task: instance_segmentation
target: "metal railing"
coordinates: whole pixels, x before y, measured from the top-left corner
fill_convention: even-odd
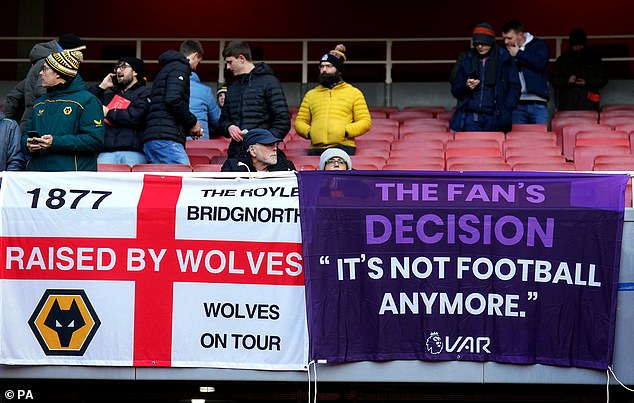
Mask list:
[[[301,57],[290,59],[266,59],[268,64],[301,65],[301,84],[308,84],[309,74],[308,66],[318,62],[309,56],[309,45],[320,43],[374,43],[383,51],[384,57],[372,60],[349,60],[347,64],[376,65],[383,65],[385,69],[385,84],[392,84],[392,70],[395,65],[440,65],[453,64],[456,59],[440,59],[428,54],[421,54],[419,58],[412,59],[395,56],[392,48],[398,44],[431,44],[442,46],[450,43],[454,46],[469,46],[472,37],[432,37],[428,38],[346,38],[342,39],[312,38],[283,39],[275,38],[244,38],[251,45],[262,43],[281,43],[301,45]],[[81,39],[87,43],[116,43],[134,45],[136,56],[144,59],[146,63],[158,63],[157,59],[149,58],[144,55],[144,48],[150,44],[161,43],[179,43],[186,38],[124,38],[102,37],[87,37]],[[218,68],[218,82],[225,82],[224,69],[224,62],[221,52],[228,40],[227,38],[197,38],[204,44],[214,43],[219,50],[216,57],[206,57],[202,64],[216,64]],[[628,49],[634,45],[634,35],[598,35],[589,37],[589,42],[594,45],[605,43],[625,43]],[[33,44],[51,40],[51,37],[37,37],[33,36],[13,37],[0,37],[0,45],[7,42],[29,43]],[[544,36],[539,38],[546,40],[555,50],[551,63],[562,53],[562,47],[568,36]],[[0,58],[0,63],[29,63],[28,57],[16,57],[14,58]],[[624,57],[604,57],[604,62],[634,62],[634,57],[626,56]],[[104,64],[112,64],[117,60],[111,59],[87,59],[85,63]]]

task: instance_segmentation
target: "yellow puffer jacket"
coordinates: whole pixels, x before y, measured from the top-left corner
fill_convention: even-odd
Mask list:
[[[358,89],[347,83],[343,82],[330,89],[319,85],[315,88],[307,92],[301,103],[295,122],[295,130],[300,136],[312,140],[311,148],[329,148],[336,145],[355,147],[354,138],[367,132],[371,127],[371,117],[363,93]]]

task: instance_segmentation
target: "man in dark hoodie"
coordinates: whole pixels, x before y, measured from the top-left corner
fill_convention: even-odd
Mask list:
[[[253,63],[249,44],[239,41],[232,41],[227,44],[222,53],[226,63],[227,69],[233,73],[235,81],[229,86],[219,122],[220,130],[225,136],[232,139],[228,149],[228,157],[236,157],[240,152],[243,139],[243,131],[258,128],[265,129],[281,140],[286,136],[290,129],[290,115],[283,90],[280,83],[269,66],[265,62]]]
[[[135,57],[122,57],[116,64],[113,72],[105,76],[101,83],[94,85],[88,90],[102,101],[105,120],[104,150],[98,155],[98,163],[123,164],[133,165],[147,163],[147,159],[143,151],[142,135],[144,131],[149,103],[150,90],[143,76],[144,68],[144,61]]]
[[[195,139],[203,136],[202,126],[193,113],[189,110],[190,90],[190,72],[195,69],[200,61],[199,57],[186,57],[183,53],[173,50],[169,50],[160,55],[159,62],[162,66],[153,83],[150,96],[150,105],[147,117],[146,127],[143,137],[143,150],[150,163],[190,164],[185,148],[186,139],[188,135]]]
[[[40,43],[34,45],[30,52],[29,58],[32,64],[25,78],[14,87],[7,95],[4,110],[5,116],[20,123],[20,128],[24,131],[26,120],[30,118],[34,102],[38,98],[45,94],[46,90],[42,85],[39,74],[44,63],[44,58],[53,53],[77,48],[83,45],[82,39],[70,33],[61,35],[58,39]]]

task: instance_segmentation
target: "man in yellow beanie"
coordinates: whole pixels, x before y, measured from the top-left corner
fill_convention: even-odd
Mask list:
[[[41,81],[47,93],[35,101],[31,115],[25,126],[21,141],[23,151],[30,157],[26,170],[34,171],[97,171],[97,155],[103,147],[104,138],[103,113],[101,102],[87,90],[87,86],[77,73],[83,57],[81,50],[85,49],[85,45],[74,49],[53,53],[46,57],[40,73]]]
[[[307,92],[302,101],[295,122],[296,132],[301,136],[311,140],[312,145],[307,154],[312,155],[319,155],[329,148],[336,147],[344,150],[348,155],[353,155],[357,149],[354,138],[369,131],[371,127],[371,118],[364,95],[361,91],[343,80],[342,75],[346,59],[345,46],[339,44],[333,50],[323,55],[319,64],[319,86]]]

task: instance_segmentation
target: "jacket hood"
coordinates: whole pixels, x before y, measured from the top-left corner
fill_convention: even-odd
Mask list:
[[[189,62],[185,56],[185,55],[175,50],[169,50],[162,53],[159,57],[159,62],[162,66],[175,61],[183,63],[189,67]]]
[[[34,45],[30,52],[29,57],[32,64],[48,56],[49,54],[54,53],[59,51],[59,48],[55,40],[50,40],[52,41],[39,43]]]
[[[70,93],[77,92],[83,90],[87,90],[88,88],[87,86],[79,74],[69,83],[57,85],[51,88],[47,89],[47,93],[49,92],[66,93]]]
[[[251,74],[258,75],[274,75],[273,71],[267,64],[263,62],[258,62],[260,63],[255,64],[254,68],[251,73]]]
[[[196,73],[192,71],[190,75],[190,79],[196,82],[200,83],[201,81],[199,77]]]

